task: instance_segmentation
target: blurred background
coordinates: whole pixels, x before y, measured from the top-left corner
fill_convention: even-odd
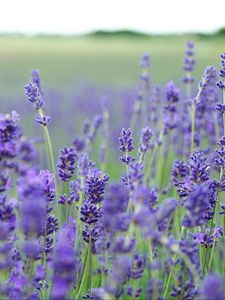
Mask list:
[[[197,62],[195,71],[196,85],[206,66],[211,65],[219,66],[219,55],[225,51],[225,36],[224,1],[217,0],[210,2],[189,0],[188,3],[180,0],[160,1],[143,0],[135,1],[122,0],[106,1],[102,0],[88,1],[66,0],[62,1],[42,0],[35,2],[25,0],[15,1],[1,1],[0,24],[0,111],[4,113],[13,109],[19,112],[25,132],[28,136],[38,135],[37,127],[34,122],[32,106],[28,103],[24,96],[23,86],[29,81],[31,69],[38,69],[41,75],[46,101],[46,114],[52,116],[51,130],[57,148],[66,143],[71,143],[74,138],[79,135],[84,120],[93,118],[95,114],[101,113],[101,103],[107,99],[111,114],[111,126],[116,133],[123,126],[127,125],[126,116],[136,96],[136,89],[140,72],[139,63],[141,56],[145,53],[149,53],[151,62],[150,70],[151,84],[165,85],[168,80],[174,80],[178,86],[182,86],[181,79],[183,75],[183,60],[186,40],[191,40],[195,41],[196,58]]]

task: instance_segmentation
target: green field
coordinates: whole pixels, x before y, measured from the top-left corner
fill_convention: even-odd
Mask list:
[[[138,66],[140,56],[147,51],[151,56],[151,75],[153,81],[162,84],[171,79],[175,80],[179,83],[182,72],[182,64],[185,41],[189,38],[194,39],[196,46],[197,67],[196,76],[198,78],[206,66],[212,64],[218,66],[219,62],[219,54],[225,51],[225,39],[221,38],[203,38],[179,36],[175,37],[124,38],[112,37],[103,38],[89,37],[66,38],[60,37],[35,37],[31,38],[19,37],[9,37],[0,37],[0,95],[5,95],[14,97],[23,93],[22,86],[27,82],[30,70],[34,68],[40,69],[45,88],[56,88],[62,90],[67,90],[72,88],[76,84],[85,81],[91,81],[99,85],[114,86],[120,86],[135,85],[139,71]]]
[[[182,68],[185,44],[188,39],[194,40],[196,45],[196,54],[197,64],[195,73],[196,79],[196,84],[207,65],[214,65],[219,66],[219,55],[225,51],[225,39],[216,37],[201,38],[194,36],[152,37],[96,37],[92,36],[67,38],[59,37],[19,37],[1,36],[0,41],[0,111],[6,112],[15,108],[20,114],[22,125],[26,134],[33,137],[37,132],[37,127],[34,123],[34,118],[31,105],[24,100],[23,87],[29,80],[31,69],[39,69],[45,91],[54,91],[57,95],[58,101],[56,105],[58,112],[58,117],[54,117],[50,127],[56,150],[65,144],[70,143],[74,137],[78,135],[83,121],[87,116],[83,115],[71,108],[75,95],[79,94],[85,84],[91,84],[97,87],[111,87],[115,90],[126,87],[133,91],[137,84],[139,73],[139,61],[142,53],[149,53],[151,57],[151,65],[150,70],[152,83],[164,84],[169,80],[173,80],[180,86],[183,73]],[[123,99],[113,99],[117,111],[121,109],[119,104]],[[110,117],[113,121],[121,115],[117,114]],[[51,108],[47,113],[52,116],[53,112]],[[55,105],[53,96],[52,102],[51,107]],[[90,96],[89,102],[94,101]],[[121,126],[126,126],[120,122]]]

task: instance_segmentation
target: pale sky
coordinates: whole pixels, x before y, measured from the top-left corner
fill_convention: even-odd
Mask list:
[[[56,0],[0,0],[0,32],[46,33],[76,34],[85,33],[94,30],[104,29],[104,30],[127,29],[136,30],[153,33],[168,32],[177,32],[192,31],[211,32],[225,26],[225,0],[137,0]]]

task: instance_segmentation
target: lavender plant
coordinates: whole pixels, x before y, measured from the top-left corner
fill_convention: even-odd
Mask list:
[[[141,62],[141,75],[136,98],[129,121],[115,138],[110,125],[115,118],[105,97],[101,109],[92,121],[84,121],[82,135],[71,140],[71,145],[62,148],[56,160],[49,126],[52,118],[44,114],[45,95],[38,71],[32,71],[30,82],[25,86],[25,94],[37,112],[36,121],[44,130],[45,140],[42,145],[46,160],[39,160],[40,152],[34,141],[25,137],[19,123],[19,115],[14,111],[10,114],[0,114],[0,299],[153,299],[225,299],[224,283],[225,273],[225,205],[224,198],[225,184],[224,87],[224,66],[225,54],[221,55],[220,82],[217,81],[217,71],[213,66],[207,67],[199,83],[196,87],[192,72],[195,65],[193,42],[188,42],[184,64],[185,76],[183,80],[186,87],[185,93],[171,80],[163,87],[149,85],[149,55],[143,55]],[[108,175],[115,164],[121,175],[115,181]]]

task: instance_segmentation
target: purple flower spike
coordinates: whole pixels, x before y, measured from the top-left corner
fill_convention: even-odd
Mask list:
[[[25,95],[27,96],[28,100],[29,101],[33,104],[35,109],[38,110],[43,107],[44,101],[39,89],[38,85],[35,82],[31,81],[24,87]]]
[[[217,299],[218,300],[223,300],[225,297],[225,293],[223,279],[218,276],[215,274],[210,274],[204,279],[203,283],[202,292],[202,299],[209,300]]]
[[[36,122],[41,125],[43,126],[47,126],[50,122],[51,121],[51,117],[49,116],[48,116],[42,115],[44,116],[40,116],[36,117]]]
[[[217,83],[217,87],[223,90],[224,88],[225,90],[225,81],[224,83],[225,77],[225,53],[224,53],[220,55],[221,59],[221,67],[219,75],[220,76],[222,80],[221,80]]]
[[[194,78],[189,74],[193,72],[195,65],[196,62],[194,56],[195,52],[194,51],[194,44],[192,41],[188,41],[186,45],[186,49],[185,52],[186,56],[184,59],[184,68],[183,66],[184,71],[188,74],[184,77],[183,78],[183,83],[188,84],[190,84],[194,82]]]
[[[77,154],[76,151],[74,147],[64,147],[61,151],[60,156],[60,160],[57,166],[58,166],[58,175],[61,180],[65,182],[69,181],[72,177],[74,173],[75,169],[75,167],[74,165],[77,158]]]
[[[124,154],[120,159],[122,162],[128,165],[129,164],[133,161],[134,161],[134,158],[130,155],[128,155],[128,153],[133,151],[134,147],[133,146],[132,132],[130,128],[127,129],[127,130],[123,128],[120,134],[119,140],[120,148],[119,148],[122,153],[124,153]]]

